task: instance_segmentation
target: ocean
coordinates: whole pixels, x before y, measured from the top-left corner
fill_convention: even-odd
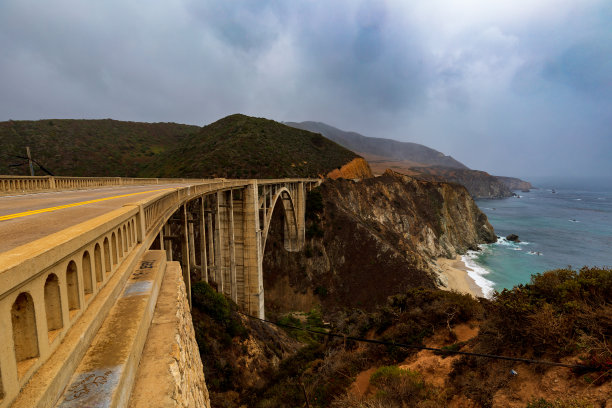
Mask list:
[[[520,198],[516,197],[501,199],[479,199],[475,201],[486,215],[499,238],[497,243],[481,245],[479,251],[470,251],[462,257],[467,267],[472,270],[468,273],[482,289],[486,297],[492,296],[494,290],[500,291],[505,288],[510,288],[521,283],[528,283],[532,274],[570,266],[576,270],[584,266],[612,267],[612,184],[586,187],[582,186],[556,186],[545,182],[540,188],[525,192],[516,191]],[[520,243],[511,242],[503,238],[510,234],[519,235]]]

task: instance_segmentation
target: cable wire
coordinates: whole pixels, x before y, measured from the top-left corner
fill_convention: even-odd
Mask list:
[[[271,321],[266,319],[263,319],[238,311],[237,312],[249,318],[265,322],[276,326],[294,329],[330,337],[342,338],[346,340],[352,340],[358,342],[405,348],[434,351],[446,354],[454,354],[480,357],[534,364],[563,367],[577,369],[591,369],[591,367],[577,364],[569,364],[543,360],[536,360],[517,357],[513,357],[462,351],[456,351],[432,347],[392,342],[348,336],[343,334],[332,333],[328,333],[301,327]]]

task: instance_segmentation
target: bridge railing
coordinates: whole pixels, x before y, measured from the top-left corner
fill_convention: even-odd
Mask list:
[[[234,188],[244,188],[255,180],[202,179],[196,184],[161,193],[51,235],[0,254],[0,408],[4,408],[19,392],[21,388],[50,356],[73,328],[78,331],[78,344],[88,344],[88,338],[92,338],[102,321],[95,316],[106,314],[135,264],[154,239],[158,229],[183,203],[203,195]],[[184,179],[62,178],[52,180],[67,188],[111,185],[152,183],[190,182]],[[11,181],[13,188],[46,189],[51,177],[12,177],[0,176],[2,182]],[[319,179],[285,179],[281,180],[256,180],[262,184],[301,182],[318,183]],[[62,372],[71,373],[79,359],[63,361]],[[59,374],[48,380],[61,384],[63,375]]]
[[[157,178],[137,178],[115,177],[79,177],[31,176],[12,176],[0,175],[0,194],[13,193],[23,193],[50,190],[82,189],[89,188],[109,186],[130,185],[165,184],[178,183],[188,183],[203,182],[207,180],[203,179],[179,179]]]

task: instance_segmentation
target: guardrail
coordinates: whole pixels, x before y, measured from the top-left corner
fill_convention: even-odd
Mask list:
[[[119,209],[38,240],[0,254],[0,407],[4,407],[13,400],[23,386],[52,354],[81,316],[87,313],[86,323],[78,323],[78,343],[88,344],[87,339],[93,336],[101,323],[90,318],[108,311],[131,270],[155,237],[155,232],[182,204],[199,196],[233,188],[244,188],[255,180],[236,180],[214,179],[210,180],[198,180],[197,184],[162,193]],[[2,188],[21,188],[28,191],[49,189],[54,183],[62,188],[75,188],[108,185],[190,182],[184,179],[161,179],[14,177],[0,176]],[[57,382],[56,388],[62,385],[62,372],[70,373],[75,369],[69,365],[78,364],[79,358],[63,361],[58,375],[44,381]],[[283,179],[279,180],[256,180],[262,184],[285,183],[299,181],[318,183],[319,179]]]
[[[205,179],[179,179],[157,178],[136,178],[114,177],[66,177],[44,176],[6,176],[0,176],[0,193],[23,193],[50,190],[84,189],[97,187],[127,185],[143,185],[154,184],[177,183],[184,183],[205,182]]]
[[[182,183],[230,183],[235,182],[224,179],[197,179],[175,178],[137,178],[115,177],[80,177],[48,176],[16,176],[0,175],[0,193],[22,193],[52,190],[80,189],[109,186],[130,185],[165,184]],[[308,181],[318,181],[321,179],[259,179],[258,184],[263,185],[283,183],[297,180]],[[237,180],[238,185],[244,185],[249,180]]]

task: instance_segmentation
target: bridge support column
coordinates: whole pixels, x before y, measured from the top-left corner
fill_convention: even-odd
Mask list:
[[[188,236],[189,258],[189,264],[191,270],[197,270],[196,255],[195,234],[194,217],[191,212],[187,212],[188,230]]]
[[[225,192],[218,192],[216,196],[215,229],[215,236],[216,240],[215,247],[215,273],[218,292],[225,293],[225,272],[229,265],[226,267],[226,261],[229,262],[227,239],[226,238],[227,232],[225,227],[227,220],[225,216],[227,206],[225,196]]]
[[[182,266],[183,278],[185,282],[187,292],[190,306],[191,308],[191,281],[190,272],[189,235],[189,229],[187,213],[187,206],[183,205],[181,208],[181,224],[180,233],[182,262]]]
[[[206,222],[205,215],[206,217],[205,208],[205,198],[204,196],[200,198],[198,218],[199,223],[200,251],[200,260],[201,276],[201,280],[208,282],[208,263],[207,256],[206,233],[206,228],[205,226]]]
[[[232,197],[232,202],[234,245],[234,256],[233,263],[234,271],[232,275],[232,298],[238,305],[242,306],[245,304],[244,277],[244,237],[246,232],[244,226],[244,189],[240,190],[234,190]]]
[[[244,304],[242,305],[246,312],[254,316],[261,318],[265,318],[264,307],[264,297],[263,274],[262,264],[263,258],[263,251],[261,247],[261,232],[258,208],[258,192],[257,181],[253,180],[243,191],[243,211],[242,215],[243,233],[243,269],[244,291]]]
[[[208,251],[208,265],[210,265],[210,272],[211,276],[214,276],[215,260],[215,247],[213,229],[213,220],[212,211],[206,212],[207,225],[208,227],[206,231],[207,235]]]
[[[305,220],[306,198],[306,194],[305,187],[303,182],[298,182],[296,190],[296,201],[295,199],[296,207],[297,237],[297,250],[301,250],[303,248],[305,241]]]
[[[229,295],[234,302],[237,302],[237,294],[236,271],[236,248],[234,214],[234,194],[233,190],[230,190],[228,199],[229,203],[228,213],[229,223],[228,227],[229,249],[229,278],[230,286]]]
[[[170,235],[171,231],[169,224],[166,223],[162,228],[163,233],[162,236],[164,237],[164,241],[168,241],[168,243],[164,242],[164,247],[166,251],[167,259],[167,261],[173,261],[173,257],[172,244],[171,238],[166,235]]]

